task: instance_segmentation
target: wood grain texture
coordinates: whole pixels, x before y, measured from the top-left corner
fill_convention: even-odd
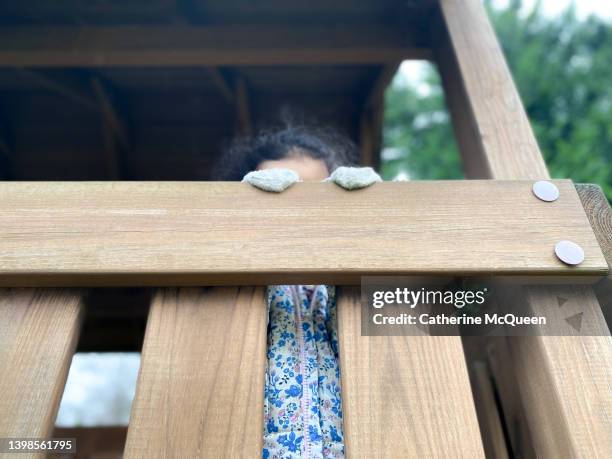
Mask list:
[[[605,257],[609,265],[612,266],[612,209],[601,187],[595,184],[575,184],[576,188],[588,219],[592,227]]]
[[[159,290],[152,304],[142,354],[142,362],[128,432],[125,457],[131,458],[172,457],[260,457],[263,435],[263,406],[267,319],[267,308],[263,288],[229,288]]]
[[[360,114],[359,129],[360,165],[365,166],[370,166],[378,171],[380,164],[380,155],[382,140],[382,127],[384,119],[385,91],[395,76],[401,63],[401,61],[384,65],[368,91]]]
[[[503,418],[503,424],[506,429],[508,445],[513,457],[530,458],[536,457],[528,424],[525,421],[525,415],[524,402],[520,394],[510,352],[510,347],[507,336],[491,337],[485,344],[482,338],[476,337],[463,337],[464,349],[469,362],[473,354],[468,349],[476,347],[480,348],[480,352],[493,380],[494,387],[499,397],[500,414]],[[480,398],[483,394],[474,389],[474,398]]]
[[[359,291],[343,288],[338,304],[339,337],[342,396],[346,453],[348,458],[446,457],[462,457],[469,458],[484,457],[483,448],[460,337],[361,336]]]
[[[611,395],[612,342],[591,288],[559,286],[555,287],[531,287],[525,290],[524,300],[533,311],[559,307],[557,297],[562,296],[567,304],[582,308],[585,316],[592,319],[590,328],[607,336],[563,336],[509,337],[507,342],[522,406],[536,454],[542,457],[609,457],[612,436]],[[448,34],[436,36],[436,51],[454,123],[468,178],[517,179],[543,179],[549,175],[500,49],[483,7],[478,0],[440,0],[441,18]]]
[[[0,33],[0,67],[178,67],[260,65],[374,64],[400,61],[407,58],[426,59],[430,56],[421,34],[416,31],[377,25],[300,26],[295,24],[283,26],[267,24],[263,26],[248,25],[191,27],[187,26],[171,26],[59,27],[1,28]]]
[[[600,186],[593,184],[576,184],[576,188],[590,223],[609,266],[612,268],[612,209],[604,193]],[[609,328],[612,327],[612,272],[610,272],[607,277],[599,281],[594,287],[595,292],[599,301],[603,313]]]
[[[482,431],[483,443],[487,458],[504,459],[509,458],[509,451],[504,434],[499,407],[496,402],[495,391],[492,378],[490,372],[485,362],[477,361],[470,364],[470,374],[474,390],[480,396],[475,399],[476,410],[479,418]]]
[[[554,336],[510,337],[509,342],[519,389],[524,401],[525,413],[538,456],[549,457],[612,458],[612,338],[608,332],[592,288],[584,286],[530,287],[526,289],[526,302],[536,314],[560,309],[558,297],[564,298],[562,309],[568,311],[581,310],[587,318],[599,315],[597,323],[591,319],[590,327],[599,326],[602,336]]]
[[[51,435],[80,328],[82,308],[82,297],[80,292],[68,290],[0,289],[0,437],[18,437],[47,438]],[[18,455],[22,457],[40,457],[44,455]]]
[[[435,59],[439,67],[456,135],[463,158],[466,175],[471,178],[522,179],[547,179],[549,175],[521,101],[500,47],[480,0],[440,0],[440,18],[432,27]]]
[[[280,194],[263,192],[243,183],[217,182],[0,182],[0,284],[5,286],[142,285],[241,285],[279,283],[317,283],[358,284],[363,274],[431,275],[483,274],[510,275],[579,276],[605,275],[608,269],[571,181],[556,181],[562,196],[554,203],[544,203],[533,196],[530,181],[442,181],[438,182],[381,183],[364,190],[348,192],[331,183],[299,183]],[[554,244],[561,239],[570,239],[584,247],[587,259],[578,267],[567,267],[554,256]]]

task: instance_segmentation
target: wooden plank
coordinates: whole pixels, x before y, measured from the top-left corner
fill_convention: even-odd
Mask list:
[[[487,18],[484,8],[479,0],[440,0],[442,19],[430,28],[435,34],[432,38],[436,63],[439,67],[458,143],[463,156],[466,176],[472,178],[521,179],[544,179],[549,177],[546,167],[514,83],[494,32]]]
[[[252,132],[252,121],[249,92],[247,86],[245,78],[241,76],[237,76],[235,83],[235,93],[236,121],[237,135],[244,136],[249,136]]]
[[[566,276],[591,281],[606,274],[608,268],[570,181],[556,181],[562,197],[554,203],[544,203],[533,196],[530,181],[383,182],[367,189],[348,192],[331,183],[299,183],[280,194],[263,192],[243,183],[219,182],[32,182],[0,183],[0,284],[11,286],[22,285],[246,285],[276,283],[313,283],[358,284],[363,274],[431,275],[541,275],[545,277]],[[571,239],[583,247],[587,259],[578,267],[568,267],[557,260],[552,249],[559,239]],[[318,256],[312,257],[312,247],[318,248]]]
[[[585,317],[591,318],[590,331],[606,336],[537,336],[508,338],[507,342],[526,420],[536,454],[543,457],[612,457],[612,399],[612,343],[591,288],[562,286],[556,287],[544,286],[525,289],[524,299],[531,311],[559,309],[559,298],[573,308],[580,307]],[[441,19],[447,32],[436,36],[435,48],[460,148],[466,164],[467,178],[520,179],[548,178],[548,173],[504,59],[483,7],[478,0],[440,0]]]
[[[302,26],[267,26],[211,26],[201,27],[177,26],[58,27],[4,27],[0,29],[0,67],[161,67],[194,66],[353,64],[373,64],[399,61],[406,58],[428,59],[429,54],[421,34],[395,28],[374,25]]]
[[[559,336],[509,337],[510,350],[519,389],[524,402],[526,419],[529,425],[537,454],[542,457],[567,457],[606,458],[612,456],[612,338],[608,332],[592,288],[585,286],[564,287],[531,287],[526,289],[526,302],[536,314],[560,310],[558,298],[564,298],[563,310],[580,310],[586,318],[591,318],[590,323],[582,326],[601,327],[599,332],[603,336]]]
[[[130,150],[130,143],[129,138],[123,117],[118,110],[114,94],[109,84],[98,77],[94,77],[90,79],[91,85],[101,112],[107,122],[112,130],[122,148],[125,150]]]
[[[612,209],[601,187],[594,184],[576,184],[576,188],[590,223],[594,230],[594,233],[597,239],[608,264],[612,266]]]
[[[233,288],[167,289],[158,291],[151,308],[142,354],[142,362],[129,426],[125,457],[257,457],[261,455],[263,436],[263,407],[267,320],[267,307],[263,288]]]
[[[495,392],[492,378],[485,362],[479,361],[474,361],[470,366],[470,372],[472,383],[475,388],[474,392],[481,395],[475,399],[475,403],[482,431],[484,449],[488,458],[505,459],[509,458],[509,451],[503,429],[500,410],[496,400]]]
[[[612,209],[604,193],[600,186],[593,184],[576,184],[576,188],[590,223],[609,266],[612,268]],[[612,271],[607,277],[599,281],[594,287],[595,292],[598,298],[603,313],[609,328],[612,326]]]
[[[359,139],[360,161],[360,166],[368,166],[375,167],[375,148],[373,139],[374,135],[373,130],[374,128],[371,117],[371,110],[367,109],[360,115],[359,128]]]
[[[383,66],[372,86],[369,90],[366,97],[363,109],[364,111],[371,108],[376,109],[382,105],[384,107],[384,97],[387,87],[391,84],[394,77],[399,69],[400,61]]]
[[[220,69],[216,67],[212,67],[208,66],[206,70],[210,78],[215,86],[219,91],[226,101],[230,104],[234,105],[235,96],[234,91],[231,85]]]
[[[536,457],[532,444],[528,426],[525,421],[524,410],[512,364],[507,338],[503,336],[488,337],[485,342],[481,336],[461,336],[472,383],[473,394],[482,432],[484,446],[487,457],[495,457],[499,443],[496,423],[500,423],[502,427],[507,450],[510,457],[527,458]],[[489,384],[483,384],[477,381],[476,368],[480,368],[480,371],[486,370]],[[491,392],[493,392],[499,421],[495,420],[495,415],[490,402]]]
[[[0,438],[14,437],[47,438],[51,435],[80,328],[82,307],[82,297],[79,291],[69,290],[1,289],[0,294],[0,406]],[[43,455],[24,455],[24,457],[39,457]]]
[[[507,437],[507,445],[511,453],[511,457],[531,458],[536,456],[530,434],[529,427],[525,421],[523,402],[517,385],[507,337],[493,337],[485,343],[478,337],[463,337],[464,351],[468,360],[472,362],[473,348],[478,348],[478,354],[482,355],[482,359],[486,364],[493,382],[494,387],[499,397],[500,414],[503,418],[503,424],[506,429]],[[475,399],[483,397],[483,393],[474,387],[474,395]]]
[[[370,166],[377,170],[380,165],[380,155],[382,147],[382,136],[384,116],[384,110],[385,102],[384,98],[386,89],[391,83],[398,70],[400,62],[395,62],[384,65],[372,85],[367,92],[360,116],[359,135],[360,159],[360,164],[364,166]]]
[[[343,290],[338,305],[340,360],[346,457],[382,458],[387,457],[462,457],[469,458],[484,457],[482,444],[460,337],[361,336],[361,318],[359,293],[354,290]]]
[[[9,142],[7,135],[6,123],[4,119],[0,119],[0,179],[5,180],[10,180],[12,176],[12,168],[13,156],[14,156],[12,142]]]
[[[90,110],[98,111],[99,109],[95,99],[89,94],[80,88],[80,82],[78,76],[71,75],[69,71],[62,73],[70,78],[65,81],[58,79],[40,71],[21,68],[12,69],[17,75],[19,79],[26,81],[30,81],[40,87],[56,93],[78,104],[85,109]]]

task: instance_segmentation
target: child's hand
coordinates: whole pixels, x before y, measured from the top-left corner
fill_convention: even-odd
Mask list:
[[[292,185],[300,180],[298,175],[295,171],[288,169],[282,169],[268,169],[253,171],[246,174],[242,180],[242,182],[246,182],[259,189],[266,191],[280,193]]]
[[[348,190],[358,189],[367,187],[377,182],[382,182],[381,177],[370,167],[343,167],[345,166],[336,168],[327,181],[331,181],[345,189]]]

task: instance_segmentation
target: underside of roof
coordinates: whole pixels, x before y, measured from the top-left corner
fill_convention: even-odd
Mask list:
[[[277,123],[283,109],[294,116],[338,128],[361,146],[363,163],[376,163],[380,146],[383,91],[404,58],[428,58],[427,29],[433,1],[380,0],[246,1],[123,0],[119,1],[33,0],[0,2],[0,178],[11,180],[94,180],[117,179],[148,180],[206,180],[224,145],[234,137]]]

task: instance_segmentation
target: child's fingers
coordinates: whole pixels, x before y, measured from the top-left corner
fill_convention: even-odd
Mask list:
[[[358,189],[370,186],[375,183],[382,181],[381,177],[370,167],[364,167],[360,168],[354,167],[339,167],[333,172],[329,178],[332,181],[343,188],[349,190]]]
[[[252,171],[246,174],[242,180],[261,190],[278,193],[283,191],[300,180],[298,175],[295,171],[287,169],[266,169],[262,170]]]

